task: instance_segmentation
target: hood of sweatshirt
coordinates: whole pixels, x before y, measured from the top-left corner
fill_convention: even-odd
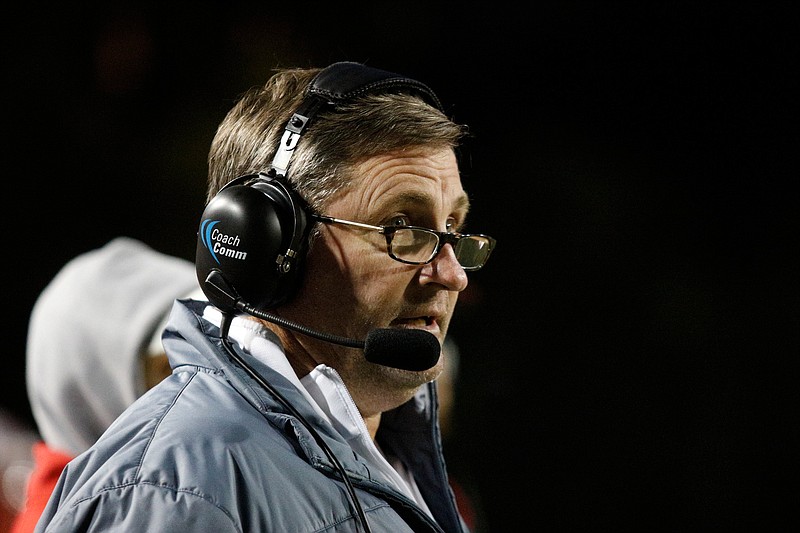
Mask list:
[[[42,439],[52,448],[76,456],[91,446],[118,415],[146,391],[143,361],[154,341],[158,339],[174,300],[199,290],[194,264],[183,259],[163,254],[134,239],[119,237],[102,247],[77,256],[62,268],[38,297],[30,317],[26,351],[26,384],[32,411]]]

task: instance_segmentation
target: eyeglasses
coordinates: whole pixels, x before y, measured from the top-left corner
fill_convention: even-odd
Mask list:
[[[312,214],[312,218],[320,222],[328,224],[342,224],[377,231],[386,237],[388,255],[393,259],[403,263],[419,265],[430,263],[438,254],[446,243],[452,245],[456,258],[465,271],[477,271],[485,265],[496,243],[495,239],[487,235],[440,232],[425,227],[399,225],[395,226],[379,226],[350,221],[322,215]]]

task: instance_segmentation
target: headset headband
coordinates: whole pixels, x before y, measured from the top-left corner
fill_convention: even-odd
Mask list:
[[[301,136],[322,108],[344,102],[367,93],[384,93],[408,91],[420,96],[431,105],[443,112],[441,103],[433,91],[426,85],[416,80],[391,72],[366,66],[355,62],[338,62],[327,67],[318,73],[308,87],[303,102],[288,121],[271,166],[277,175],[285,177],[292,154]]]

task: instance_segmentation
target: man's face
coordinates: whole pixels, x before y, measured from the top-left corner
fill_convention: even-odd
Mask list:
[[[457,261],[451,245],[445,245],[432,262],[422,265],[400,263],[388,255],[385,237],[376,231],[337,224],[326,224],[321,226],[321,238],[317,240],[308,255],[303,285],[297,296],[284,310],[289,317],[320,331],[363,340],[372,329],[389,327],[425,329],[443,341],[460,291],[464,290],[468,283],[466,274]],[[332,201],[322,215],[374,225],[415,225],[442,231],[458,231],[465,220],[469,206],[461,183],[455,156],[451,149],[419,148],[396,154],[380,156],[366,160],[356,168],[352,186]],[[353,364],[354,355],[342,356],[342,349],[332,345],[324,346],[310,340],[319,356],[316,362],[325,362],[345,374],[348,364]],[[427,382],[441,371],[442,361],[423,376]]]

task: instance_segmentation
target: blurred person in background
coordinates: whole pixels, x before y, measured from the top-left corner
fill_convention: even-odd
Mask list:
[[[24,503],[13,524],[12,533],[27,533],[33,530],[65,465],[92,445],[120,413],[136,399],[171,372],[161,341],[161,333],[175,298],[193,295],[201,298],[193,263],[157,252],[140,241],[119,236],[102,247],[76,256],[60,270],[38,297],[31,313],[26,350],[26,378],[28,394],[40,438],[36,439],[30,452],[34,460],[27,473],[27,488],[19,497]]]

